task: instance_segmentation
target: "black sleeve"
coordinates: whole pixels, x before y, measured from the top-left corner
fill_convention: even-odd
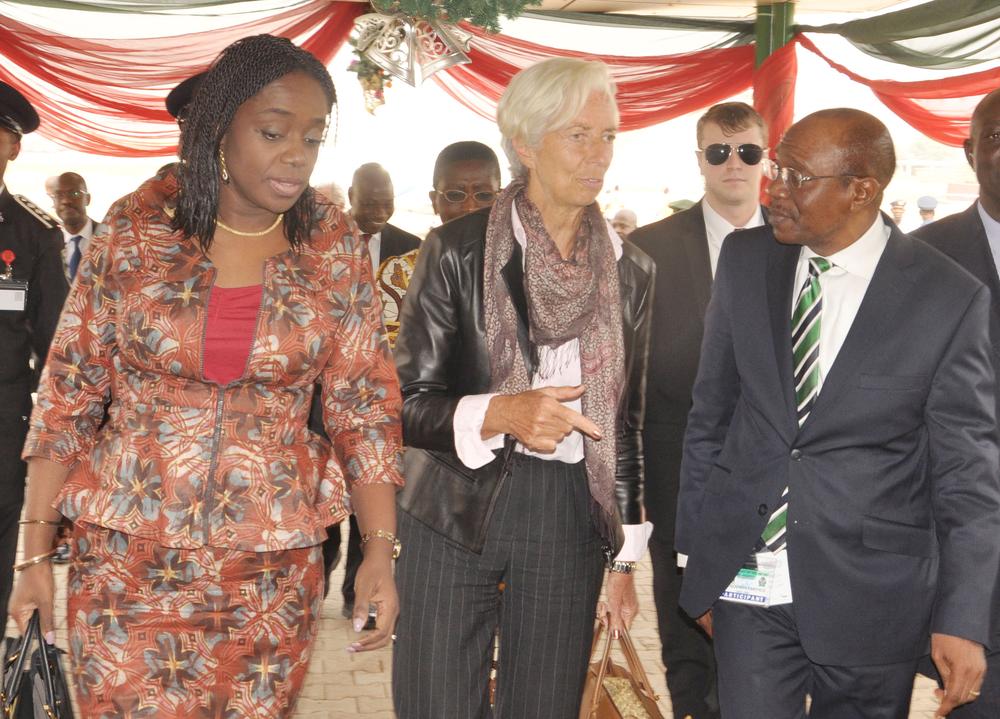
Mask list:
[[[422,245],[402,308],[395,357],[403,398],[403,435],[406,446],[445,451],[454,451],[454,412],[461,397],[455,394],[452,383],[456,376],[451,356],[459,350],[457,271],[455,253],[445,251],[440,237],[432,232]]]
[[[28,296],[28,321],[31,333],[32,348],[37,358],[36,375],[41,373],[68,291],[68,286],[64,271],[62,258],[63,240],[61,231],[56,228],[39,230],[35,238],[38,244],[38,258],[29,281]]]

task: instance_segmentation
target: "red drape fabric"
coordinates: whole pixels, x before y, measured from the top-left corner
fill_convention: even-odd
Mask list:
[[[497,103],[512,76],[534,62],[555,56],[597,59],[607,63],[618,86],[618,100],[622,130],[633,130],[662,122],[728,98],[750,87],[753,74],[754,46],[746,46],[673,55],[638,57],[600,55],[557,49],[502,35],[494,35],[463,22],[460,27],[474,36],[469,54],[472,63],[453,67],[431,76],[446,92],[462,104],[488,119],[495,120]]]
[[[805,35],[796,35],[797,42],[823,59],[834,69],[844,74],[853,80],[869,87],[888,108],[922,133],[944,144],[958,146],[967,138],[972,111],[984,95],[1000,86],[1000,68],[931,80],[905,82],[889,80],[876,80],[865,77],[830,59]]]
[[[128,157],[164,156],[175,152],[178,135],[176,123],[165,110],[164,97],[180,81],[206,68],[222,49],[239,38],[268,32],[295,40],[327,64],[352,30],[354,19],[368,9],[365,3],[316,0],[260,19],[210,31],[173,37],[128,39],[89,39],[70,37],[0,16],[0,79],[21,90],[38,110],[42,122],[39,133],[65,147],[95,154]]]
[[[753,99],[754,106],[767,123],[769,147],[773,149],[793,121],[795,87],[797,72],[796,48],[794,43],[788,43],[774,52],[755,70],[753,81],[754,86]]]

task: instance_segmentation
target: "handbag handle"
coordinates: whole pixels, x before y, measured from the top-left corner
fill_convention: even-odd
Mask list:
[[[629,670],[640,691],[655,702],[660,699],[652,689],[647,675],[640,661],[627,629],[623,629],[619,634],[619,641]],[[611,654],[611,648],[613,640],[613,633],[608,631],[604,647],[598,667],[596,682],[596,687],[601,687],[606,676]],[[591,653],[591,657],[597,647],[604,629],[604,625],[598,621],[594,634]],[[600,699],[600,691],[595,691],[592,696],[590,709],[591,715],[597,709]]]
[[[623,629],[619,638],[628,667],[635,682],[639,685],[640,691],[655,701],[658,699],[650,684],[648,677],[640,661],[629,633],[627,629]]]
[[[45,693],[44,700],[44,709],[47,715],[54,718],[58,716],[57,709],[57,695],[51,663],[52,659],[51,654],[59,651],[54,647],[47,644],[42,637],[40,623],[36,623],[36,631],[43,684]]]
[[[39,616],[37,609],[30,618],[27,628],[18,645],[10,667],[5,667],[3,686],[1,698],[4,712],[10,716],[11,708],[19,697],[21,685],[24,679],[24,666],[31,647],[32,637],[40,633]]]
[[[594,691],[591,698],[590,715],[592,716],[597,709],[600,701],[600,693],[599,689],[602,685],[605,678],[610,658],[612,635],[609,630],[603,651],[599,660],[595,686],[598,688],[598,691]],[[591,656],[592,656],[600,641],[601,636],[604,631],[604,625],[599,620],[594,632],[594,638],[592,644]]]

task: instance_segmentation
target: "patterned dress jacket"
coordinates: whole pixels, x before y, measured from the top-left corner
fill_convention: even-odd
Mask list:
[[[217,271],[195,241],[170,228],[176,178],[169,168],[111,207],[107,218],[108,232],[94,237],[79,268],[77,282],[65,306],[42,379],[24,457],[44,457],[72,468],[55,505],[65,516],[150,539],[168,547],[195,548],[207,545],[258,552],[312,546],[325,539],[325,527],[346,517],[345,490],[354,485],[385,483],[401,485],[400,393],[375,293],[370,259],[343,215],[330,205],[318,205],[318,228],[301,251],[288,250],[264,262],[262,302],[244,376],[224,387],[203,379],[203,348],[208,304]],[[321,382],[324,423],[330,443],[305,427],[315,381]],[[100,426],[109,399],[109,420]]]

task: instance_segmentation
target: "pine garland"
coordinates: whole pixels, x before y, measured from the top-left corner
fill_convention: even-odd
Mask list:
[[[512,19],[520,15],[532,0],[372,0],[372,4],[381,12],[398,12],[413,17],[457,22],[464,19],[491,32],[500,32],[499,19],[500,14]]]

